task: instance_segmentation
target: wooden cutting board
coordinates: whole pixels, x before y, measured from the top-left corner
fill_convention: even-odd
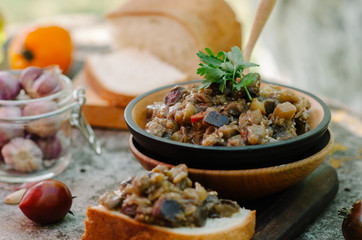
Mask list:
[[[248,208],[257,210],[256,221],[256,231],[252,240],[265,240],[269,239],[276,240],[293,240],[301,234],[306,228],[322,211],[334,198],[338,190],[338,179],[336,170],[332,167],[324,163],[304,180],[290,188],[272,196],[248,203],[239,203]]]
[[[74,89],[79,86],[83,86],[86,90],[86,103],[82,106],[82,111],[89,124],[94,127],[111,128],[123,129],[127,129],[127,127],[124,118],[124,108],[120,107],[114,106],[109,102],[99,97],[87,83],[85,75],[83,71],[81,71],[73,78],[73,87]]]

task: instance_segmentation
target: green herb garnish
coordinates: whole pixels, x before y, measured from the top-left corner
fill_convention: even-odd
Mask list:
[[[209,87],[213,83],[219,83],[219,89],[222,93],[228,81],[231,81],[232,90],[240,91],[241,88],[244,88],[247,95],[250,100],[252,99],[249,92],[247,88],[248,85],[256,81],[258,77],[258,73],[249,73],[243,76],[243,71],[245,68],[254,67],[260,65],[253,63],[249,62],[245,62],[243,55],[239,47],[235,46],[229,52],[219,51],[216,56],[209,48],[205,48],[206,53],[200,51],[197,54],[201,61],[200,66],[197,70],[197,72],[200,76],[204,76],[206,78],[201,83],[201,88]]]

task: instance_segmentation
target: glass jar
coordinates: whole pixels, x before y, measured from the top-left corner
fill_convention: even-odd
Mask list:
[[[71,158],[72,127],[77,127],[98,155],[101,151],[100,146],[96,138],[92,129],[85,120],[81,112],[82,106],[85,102],[85,88],[79,88],[73,91],[70,79],[64,75],[61,75],[59,80],[61,84],[61,90],[51,95],[45,97],[30,99],[22,89],[16,100],[0,100],[0,181],[9,182],[26,182],[37,181],[50,178],[62,172],[67,166]],[[10,72],[17,77],[21,73],[17,71]]]

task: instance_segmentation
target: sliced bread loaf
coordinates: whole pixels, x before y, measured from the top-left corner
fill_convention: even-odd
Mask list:
[[[143,93],[158,87],[174,83],[188,80],[188,76],[173,66],[164,62],[146,51],[133,48],[127,48],[114,52],[101,55],[93,55],[88,57],[85,62],[84,70],[89,84],[96,93],[104,99],[112,103],[112,105],[124,107],[135,97]]]
[[[241,46],[241,27],[233,11],[224,0],[131,0],[122,5],[120,8],[108,14],[108,18],[112,24],[117,47],[122,48],[131,46],[141,49],[145,49],[188,74],[194,79],[199,77],[196,72],[199,62],[198,58],[196,54],[199,50],[203,50],[207,47],[215,52],[220,51],[226,51],[233,46]]]

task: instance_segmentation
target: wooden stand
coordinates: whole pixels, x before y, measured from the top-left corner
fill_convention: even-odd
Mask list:
[[[248,203],[239,203],[248,208],[257,210],[256,223],[256,231],[252,240],[263,240],[267,239],[280,240],[293,240],[299,236],[306,228],[323,210],[334,198],[338,190],[338,177],[335,169],[327,164],[323,164],[310,175],[302,181],[294,186],[284,191],[269,197]]]

